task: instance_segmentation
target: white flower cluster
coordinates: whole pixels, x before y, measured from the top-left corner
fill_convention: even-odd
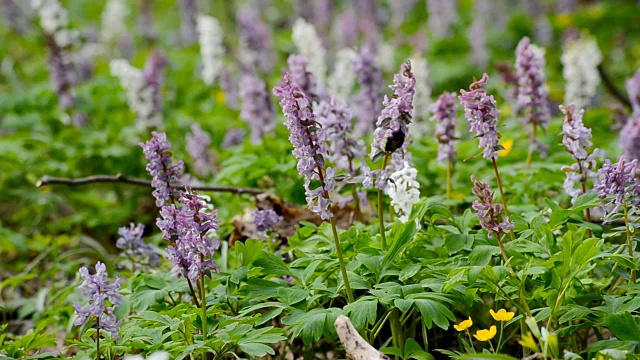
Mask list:
[[[109,43],[119,40],[121,36],[127,33],[127,28],[125,22],[126,19],[129,14],[129,9],[124,0],[109,0],[106,4],[101,17],[102,23],[101,35],[104,42]]]
[[[326,73],[325,50],[314,26],[308,23],[304,19],[300,18],[293,24],[293,29],[292,38],[300,53],[304,57],[307,62],[309,71],[314,75],[320,85],[324,87]]]
[[[118,77],[122,87],[127,90],[128,103],[130,108],[136,115],[136,124],[142,127],[160,126],[162,123],[162,114],[156,107],[154,103],[153,92],[153,88],[146,82],[143,71],[134,67],[125,59],[115,59],[110,62],[110,71],[112,75]]]
[[[429,68],[427,60],[423,57],[415,57],[410,60],[412,65],[412,69],[416,80],[414,100],[413,104],[414,108],[412,113],[413,121],[411,127],[411,131],[414,137],[419,138],[425,136],[430,128],[427,121],[430,117],[431,95],[432,90],[429,81]]]
[[[353,69],[353,63],[358,55],[352,48],[345,48],[340,50],[336,54],[336,58],[333,72],[329,77],[328,86],[331,94],[333,94],[340,100],[344,102],[348,102],[349,98],[356,80],[356,74]]]
[[[568,42],[565,46],[561,57],[561,61],[563,65],[563,75],[566,82],[564,104],[569,105],[574,104],[577,109],[586,108],[591,102],[596,93],[596,88],[600,82],[600,78],[597,67],[602,61],[602,55],[594,38],[588,37],[581,37],[580,39]]]
[[[200,15],[197,20],[197,28],[199,35],[199,39],[202,61],[203,62],[202,75],[203,80],[208,86],[212,85],[214,81],[221,71],[224,65],[223,58],[224,54],[223,39],[223,33],[218,21],[216,18],[204,15]]]
[[[417,170],[406,163],[405,164],[404,168],[396,171],[390,175],[390,180],[386,190],[387,193],[391,199],[391,204],[398,215],[399,220],[403,223],[408,222],[413,205],[420,200],[419,184],[417,180]]]
[[[77,32],[67,29],[69,22],[68,11],[60,4],[59,0],[32,0],[31,3],[32,8],[37,12],[40,22],[40,24],[45,33],[53,37],[58,47],[65,48],[76,42],[78,36]]]

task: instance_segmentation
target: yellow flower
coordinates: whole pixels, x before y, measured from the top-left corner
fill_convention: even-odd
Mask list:
[[[508,139],[500,142],[500,144],[504,149],[498,151],[498,156],[501,157],[507,156],[511,151],[512,150],[514,141],[512,139]]]
[[[474,324],[470,316],[468,319],[463,321],[456,325],[454,325],[454,327],[456,330],[461,332],[466,330],[472,326]]]
[[[492,339],[493,339],[497,332],[496,326],[492,325],[489,329],[478,330],[474,335],[475,338],[480,341],[488,341]]]
[[[499,309],[497,313],[495,312],[491,309],[490,312],[491,316],[497,321],[509,321],[515,316],[514,312],[508,312],[504,309]]]

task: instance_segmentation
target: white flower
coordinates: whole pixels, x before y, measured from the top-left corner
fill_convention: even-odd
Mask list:
[[[162,124],[162,114],[155,110],[153,95],[153,90],[146,82],[142,71],[130,65],[128,61],[124,59],[115,59],[110,62],[110,70],[111,74],[119,78],[122,87],[127,90],[128,102],[130,108],[137,116],[136,123],[144,127],[157,126]]]
[[[417,170],[406,163],[405,164],[404,168],[391,174],[389,183],[386,191],[391,199],[391,204],[398,215],[399,220],[403,223],[407,222],[413,206],[416,203],[420,200],[419,184],[417,180]]]
[[[596,88],[600,82],[600,78],[597,67],[602,61],[602,55],[595,40],[590,37],[581,37],[580,39],[568,42],[565,46],[561,57],[561,61],[563,65],[563,75],[566,82],[564,103],[567,105],[573,104],[579,109],[587,107],[596,93]]]
[[[32,0],[31,5],[33,9],[37,11],[41,26],[44,32],[54,38],[56,43],[60,48],[64,48],[72,44],[77,38],[77,33],[68,29],[69,19],[67,10],[62,6],[58,0]]]
[[[304,19],[300,18],[293,24],[293,29],[292,38],[300,53],[304,57],[308,64],[308,69],[315,77],[320,85],[324,86],[326,73],[325,50],[319,37],[313,25],[308,23]]]
[[[222,30],[217,19],[206,15],[199,15],[197,22],[197,27],[199,35],[199,40],[202,60],[203,64],[202,73],[203,81],[210,86],[221,71],[224,65],[223,58],[224,54],[223,39],[223,35]]]
[[[103,41],[108,43],[111,42],[116,41],[127,32],[125,21],[129,14],[129,10],[126,4],[123,0],[109,0],[104,9],[102,15],[102,26],[101,33]]]
[[[349,48],[339,50],[336,54],[336,59],[333,73],[329,77],[328,85],[330,92],[343,102],[348,102],[350,96],[356,79],[356,74],[353,69],[353,63],[358,55],[353,49]]]
[[[412,67],[416,80],[414,100],[413,105],[414,107],[412,115],[414,121],[411,126],[411,132],[415,138],[419,138],[423,137],[427,134],[429,127],[427,120],[429,119],[429,108],[431,105],[431,92],[432,90],[429,83],[429,69],[427,60],[422,57],[415,57],[411,59]]]

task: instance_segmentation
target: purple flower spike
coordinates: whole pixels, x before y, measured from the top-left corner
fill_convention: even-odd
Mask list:
[[[194,123],[191,128],[191,133],[186,134],[186,149],[193,161],[194,169],[197,174],[203,177],[208,176],[213,173],[213,153],[209,150],[212,140],[208,132],[204,131],[198,123]]]
[[[469,87],[469,91],[460,90],[461,95],[458,97],[465,110],[465,117],[470,124],[470,131],[475,131],[479,140],[479,147],[484,147],[483,156],[486,159],[498,159],[499,142],[497,126],[499,111],[496,107],[495,97],[487,95],[486,90],[480,87],[487,83],[489,78],[486,72],[479,81],[474,81]]]
[[[253,212],[253,218],[256,229],[260,232],[264,232],[272,228],[276,225],[283,220],[283,216],[278,215],[273,209],[261,210],[260,209]]]
[[[632,106],[633,116],[640,116],[640,70],[638,70],[633,77],[626,79],[626,87],[628,94]]]
[[[531,123],[539,124],[543,127],[549,123],[551,116],[550,110],[548,106],[548,89],[546,85],[546,77],[544,71],[544,49],[531,44],[529,37],[524,37],[517,46],[516,53],[516,74],[518,78],[517,105],[518,110],[527,116],[521,120],[526,124]]]
[[[617,164],[612,164],[610,160],[606,160],[602,167],[598,172],[598,174],[602,180],[594,189],[597,192],[600,199],[608,199],[605,203],[605,218],[614,213],[618,212],[620,206],[624,205],[625,201],[630,205],[637,206],[640,202],[640,179],[638,179],[638,159],[628,162],[622,156]]]
[[[293,83],[299,86],[302,92],[303,92],[309,97],[311,101],[318,101],[322,96],[324,91],[322,90],[315,77],[312,73],[308,71],[308,63],[302,55],[292,54],[288,58],[287,62]]]
[[[132,223],[127,227],[123,227],[119,228],[118,233],[120,236],[116,243],[116,247],[123,250],[123,254],[129,258],[142,259],[152,266],[157,266],[160,264],[160,260],[159,256],[151,245],[143,241],[142,238],[144,230],[144,224],[139,224],[136,226]]]
[[[179,182],[182,177],[183,171],[183,162],[179,161],[176,165],[172,165],[170,149],[172,144],[167,140],[166,133],[163,132],[159,133],[154,131],[150,140],[145,143],[138,144],[143,148],[144,154],[148,162],[146,169],[153,178],[152,185],[154,189],[153,194],[156,199],[156,205],[160,208],[168,204],[171,198],[175,196],[176,191],[175,184]]]
[[[262,138],[267,134],[272,133],[274,129],[272,106],[270,95],[267,89],[266,83],[255,75],[251,74],[246,74],[242,76],[240,84],[240,96],[243,100],[241,109],[240,118],[250,125],[251,133],[250,137],[252,145],[258,144],[262,142]]]
[[[237,20],[241,45],[240,57],[244,67],[247,69],[258,69],[263,73],[269,73],[273,64],[273,38],[270,28],[263,22],[255,11],[249,7],[242,7],[237,14]]]
[[[640,113],[634,117],[628,119],[628,120],[624,127],[620,130],[619,141],[620,147],[623,151],[625,158],[630,159],[640,159]]]
[[[457,107],[456,100],[456,93],[444,92],[431,107],[430,110],[433,113],[432,120],[437,121],[435,132],[435,138],[438,143],[438,152],[437,161],[444,165],[446,162],[455,163],[457,153],[454,144],[454,139],[456,139],[455,128]]]
[[[84,280],[79,287],[82,295],[89,299],[87,308],[83,308],[80,303],[74,303],[73,306],[78,316],[74,322],[74,325],[79,326],[88,322],[92,317],[99,321],[99,327],[104,330],[110,332],[113,338],[118,339],[118,331],[122,320],[117,320],[113,312],[121,304],[122,296],[119,292],[120,286],[120,279],[117,277],[113,284],[107,284],[108,275],[106,271],[106,267],[103,263],[98,262],[95,267],[96,271],[95,275],[90,275],[87,267],[82,267],[79,271],[80,277]]]
[[[502,210],[502,205],[493,203],[493,193],[488,184],[479,182],[473,174],[471,178],[474,185],[472,192],[478,198],[472,205],[472,209],[476,211],[477,216],[480,221],[481,226],[488,231],[488,237],[492,238],[493,234],[507,233],[514,228],[515,224],[506,217],[500,223],[500,217]]]
[[[415,92],[414,88],[416,83],[416,79],[411,70],[411,63],[407,61],[401,66],[401,73],[394,75],[394,84],[389,86],[395,92],[391,98],[385,96],[383,103],[384,107],[376,123],[377,128],[374,132],[374,140],[370,157],[373,159],[378,153],[392,153],[399,149],[404,150],[403,146],[407,135],[407,126],[411,123],[413,108],[413,99]]]
[[[335,188],[335,169],[330,168],[324,169],[324,156],[320,149],[324,147],[320,142],[317,132],[320,127],[311,107],[311,102],[305,93],[292,81],[291,74],[287,73],[284,77],[284,85],[275,87],[273,91],[276,96],[280,98],[280,104],[286,118],[285,125],[290,131],[289,140],[293,146],[293,155],[298,159],[297,170],[305,179],[305,185],[307,204],[312,211],[320,215],[323,220],[329,220],[332,216],[330,206],[331,202],[327,194]],[[321,187],[314,189],[310,189],[310,182],[315,179],[321,180]]]
[[[356,99],[355,110],[357,121],[355,129],[356,135],[363,135],[373,130],[377,114],[381,111],[382,107],[379,100],[382,96],[383,90],[383,81],[380,68],[376,64],[375,55],[370,49],[366,47],[362,49],[353,63],[353,71],[358,75],[358,82],[360,89]]]
[[[190,191],[181,192],[178,202],[184,206],[167,205],[161,209],[161,217],[157,221],[157,225],[161,229],[164,238],[170,242],[167,251],[173,267],[172,272],[176,275],[182,275],[193,281],[197,280],[202,274],[206,274],[209,269],[219,272],[218,268],[213,261],[214,254],[219,247],[219,240],[210,239],[210,231],[219,230],[219,220],[216,220],[217,210],[212,209],[203,196],[198,195]]]

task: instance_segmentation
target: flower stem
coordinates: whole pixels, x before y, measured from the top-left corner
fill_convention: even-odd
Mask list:
[[[468,329],[465,330],[465,331],[469,339],[469,343],[472,348],[474,353],[475,353],[475,346],[472,338],[470,333]]]
[[[508,262],[508,258],[503,244],[501,240],[500,233],[501,232],[495,231],[494,232],[497,241],[503,258],[506,265]]]
[[[346,269],[346,265],[343,256],[336,224],[335,217],[331,217],[330,221],[331,225],[337,253],[341,271],[346,290],[347,295],[347,299],[349,303],[354,303],[354,298],[353,293],[351,288]]]
[[[404,341],[402,331],[402,327],[400,323],[397,309],[394,309],[391,314],[389,320],[391,328],[393,343],[395,347],[399,348],[402,353],[404,353]]]
[[[98,317],[96,317],[96,359],[99,360],[100,360],[101,356],[100,349],[100,318]]]
[[[452,168],[452,164],[450,159],[447,164],[446,184],[446,198],[447,200],[451,200],[451,184]]]
[[[205,282],[204,275],[201,271],[199,284],[200,290],[200,294],[202,313],[202,323],[203,341],[206,342],[207,340],[208,329],[207,314],[206,298],[205,289]]]
[[[629,229],[629,221],[626,196],[623,201],[624,218],[625,222],[625,228],[627,239],[628,250],[632,263],[634,263],[633,241],[632,238],[631,233]],[[630,270],[630,284],[635,284],[636,280],[636,276],[634,270]]]
[[[501,200],[506,216],[511,220],[510,212],[509,212],[506,200],[504,193],[502,184],[497,165],[496,160],[495,158],[492,158],[492,162],[499,190],[501,196]],[[515,240],[515,235],[513,230],[510,230],[510,236],[512,240]]]
[[[586,186],[587,177],[586,172],[582,165],[582,162],[578,159],[577,162],[579,169],[581,177],[581,181],[580,179],[582,189],[582,193],[585,194],[587,193]],[[588,208],[586,209],[585,210],[585,218],[587,222],[591,222],[590,209]],[[587,229],[587,230],[589,237],[593,236],[592,230],[591,229]]]
[[[378,189],[378,211],[379,223],[380,231],[382,239],[382,248],[385,252],[387,249],[386,237],[384,225],[383,210],[383,205],[382,201],[383,197],[383,193],[382,190]],[[382,167],[382,172],[386,168],[389,157],[388,152],[384,157]]]
[[[498,342],[497,347],[496,347],[498,351],[500,351],[502,342],[502,338],[504,330],[504,321],[501,321],[500,334]]]
[[[192,296],[196,306],[197,307],[198,307],[199,309],[200,305],[196,296],[196,294],[193,287],[191,280],[188,277],[186,278],[191,292],[191,296]]]
[[[532,133],[530,137],[530,143],[528,155],[527,157],[526,168],[529,169],[532,161],[535,145],[537,134],[537,124],[534,122],[531,123],[532,127]]]

